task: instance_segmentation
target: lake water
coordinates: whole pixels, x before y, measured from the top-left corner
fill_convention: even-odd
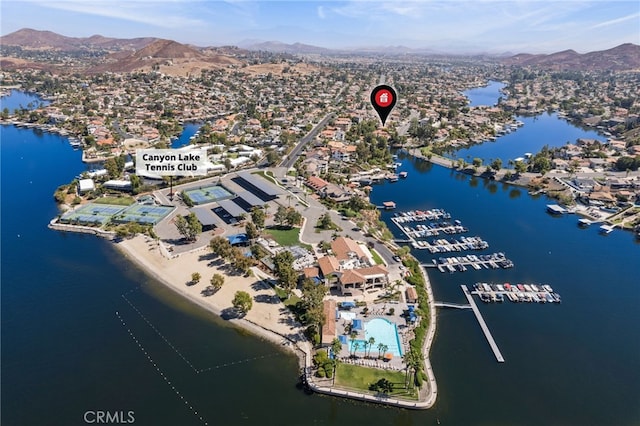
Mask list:
[[[47,105],[50,103],[42,99],[38,96],[32,93],[15,90],[11,90],[9,95],[0,98],[0,110],[7,108],[12,114],[16,109],[27,108],[32,108],[41,105]]]
[[[545,145],[552,147],[560,147],[570,142],[574,144],[578,138],[594,139],[604,141],[605,137],[592,130],[587,130],[579,128],[558,117],[557,113],[544,113],[533,117],[517,116],[516,119],[521,121],[525,124],[516,130],[503,136],[498,137],[495,142],[487,142],[459,150],[448,156],[452,158],[461,158],[470,164],[475,157],[483,159],[486,166],[493,160],[500,158],[504,167],[509,167],[509,161],[520,157],[524,157],[526,153],[536,154]]]
[[[183,126],[183,130],[178,138],[174,139],[171,144],[171,148],[179,148],[189,144],[190,142],[190,138],[195,135],[202,125],[197,123],[185,123]]]
[[[509,160],[525,157],[526,153],[536,154],[545,145],[552,147],[560,147],[569,143],[575,143],[577,139],[581,138],[605,141],[605,137],[593,130],[580,128],[559,117],[557,113],[545,113],[533,116],[515,116],[516,120],[523,122],[523,126],[512,132],[499,137],[495,141],[491,141],[458,150],[454,153],[446,155],[450,158],[461,158],[470,164],[475,157],[483,159],[486,166],[496,159],[501,159],[504,167],[509,167]],[[500,90],[505,87],[504,83],[490,81],[486,86],[465,91],[464,95],[469,98],[470,106],[490,106],[495,105],[501,95]]]
[[[469,98],[469,106],[473,107],[480,106],[492,106],[497,104],[501,95],[500,91],[507,85],[497,81],[489,81],[486,86],[470,89],[462,93]]]
[[[491,250],[503,251],[517,263],[513,270],[469,272],[460,275],[431,272],[436,300],[464,301],[458,285],[483,280],[550,283],[564,297],[562,305],[533,305],[523,304],[481,305],[481,309],[507,362],[497,364],[471,312],[438,310],[438,333],[431,357],[439,388],[438,402],[432,410],[416,412],[388,408],[305,393],[296,387],[297,361],[279,348],[234,328],[180,298],[132,266],[110,243],[93,236],[53,232],[45,226],[57,213],[52,191],[85,169],[77,152],[62,137],[1,125],[1,229],[2,425],[82,425],[88,410],[133,411],[136,425],[270,424],[287,425],[313,424],[332,425],[386,424],[403,425],[483,425],[598,424],[632,425],[640,423],[640,342],[636,335],[640,325],[639,303],[640,247],[630,233],[616,231],[603,238],[594,228],[579,229],[573,216],[555,218],[544,213],[545,198],[532,199],[525,190],[472,178],[413,159],[401,158],[408,179],[373,187],[373,201],[395,200],[400,209],[439,207],[449,210],[475,233],[489,241]],[[431,257],[417,252],[418,257],[427,262]]]

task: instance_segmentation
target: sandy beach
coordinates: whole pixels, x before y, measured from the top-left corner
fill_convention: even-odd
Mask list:
[[[304,329],[295,319],[290,311],[282,304],[272,288],[262,283],[265,274],[256,268],[251,269],[255,275],[248,277],[236,274],[219,259],[212,255],[206,246],[197,250],[186,252],[170,259],[162,255],[157,242],[147,236],[139,235],[115,244],[118,249],[130,260],[159,281],[184,297],[215,314],[229,320],[234,324],[295,353],[299,358],[301,367],[311,367],[311,346],[304,336]],[[377,397],[356,392],[349,392],[336,388],[323,386],[310,375],[306,376],[309,384],[315,391],[332,395],[416,409],[430,408],[435,402],[437,395],[437,386],[428,356],[435,335],[436,321],[435,308],[430,310],[430,322],[423,351],[428,384],[420,393],[420,401],[414,402]],[[240,290],[245,291],[250,294],[253,300],[253,306],[246,316],[239,318],[235,317],[232,302],[235,292]],[[214,294],[208,295],[206,289],[212,276],[217,273],[226,277],[223,287]],[[433,296],[427,272],[423,270],[430,305],[433,306]],[[201,281],[196,284],[191,283],[191,276],[195,271],[201,274]]]
[[[304,337],[303,328],[279,300],[273,289],[261,282],[266,275],[253,268],[254,275],[249,277],[232,273],[224,263],[211,254],[207,247],[193,252],[182,253],[179,257],[168,259],[160,254],[157,242],[146,236],[140,235],[119,242],[114,245],[130,260],[156,279],[176,292],[202,307],[263,338],[294,351],[297,355],[302,356],[295,346],[308,354],[310,349]],[[253,307],[243,318],[236,318],[231,304],[236,291],[244,291],[250,294],[253,300]],[[217,273],[223,275],[225,279],[224,284],[220,290],[210,296],[203,292],[210,284],[211,277]],[[191,284],[191,276],[195,271],[201,274],[201,281],[196,284]]]

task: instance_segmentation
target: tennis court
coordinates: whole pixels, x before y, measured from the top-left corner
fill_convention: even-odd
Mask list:
[[[74,210],[66,212],[60,217],[60,222],[74,224],[91,224],[102,225],[106,223],[114,216],[127,208],[123,206],[104,204],[95,204],[91,203],[82,206]]]
[[[142,224],[149,224],[154,225],[160,221],[170,213],[175,208],[167,206],[154,206],[135,203],[128,207],[113,217],[114,221],[118,223],[123,223],[136,222]]]
[[[221,185],[211,185],[209,186],[188,189],[183,191],[195,205],[205,204],[217,201],[233,198],[234,194]]]

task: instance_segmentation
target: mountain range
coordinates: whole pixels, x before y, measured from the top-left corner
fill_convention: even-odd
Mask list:
[[[433,55],[438,54],[428,49],[413,49],[402,46],[335,50],[299,43],[289,44],[276,41],[246,40],[240,43],[238,47],[200,47],[182,44],[175,41],[150,37],[126,39],[112,38],[95,35],[83,38],[69,37],[52,32],[29,29],[23,29],[0,37],[0,47],[16,47],[26,51],[44,51],[51,50],[65,52],[99,51],[106,55],[105,59],[88,67],[87,72],[119,71],[124,72],[147,68],[161,63],[173,65],[177,64],[198,63],[198,67],[213,67],[242,64],[238,57],[250,51],[263,51],[296,55],[368,54],[401,55]],[[610,49],[581,54],[571,50],[567,50],[550,54],[521,54],[493,56],[493,59],[510,65],[541,68],[555,70],[640,70],[640,45],[626,43]],[[3,57],[1,66],[11,68],[12,58]],[[42,63],[32,65],[42,68]],[[30,65],[22,63],[22,68]]]

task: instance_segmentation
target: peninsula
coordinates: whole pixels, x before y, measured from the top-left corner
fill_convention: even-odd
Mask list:
[[[409,408],[430,408],[436,400],[437,384],[428,358],[436,327],[434,301],[428,275],[405,247],[398,246],[368,198],[377,180],[397,181],[395,148],[452,168],[530,187],[534,190],[556,192],[563,203],[586,202],[591,218],[606,212],[620,214],[621,227],[640,229],[640,212],[635,204],[640,194],[638,99],[628,94],[638,87],[638,73],[623,72],[613,81],[601,68],[572,72],[503,61],[460,58],[391,57],[385,70],[366,56],[325,55],[311,58],[227,48],[199,50],[174,42],[150,39],[134,53],[96,54],[79,61],[66,50],[46,52],[46,67],[34,50],[4,49],[3,84],[39,94],[45,102],[2,112],[2,123],[33,127],[66,135],[87,161],[102,164],[59,187],[53,195],[65,210],[49,224],[55,230],[95,233],[109,238],[131,260],[167,286],[197,304],[296,353],[300,357],[301,380],[317,392]],[[545,150],[509,164],[444,159],[458,148],[490,141],[518,125],[514,113],[534,114],[556,110],[577,124],[596,127],[609,137],[606,143],[578,140],[557,151]],[[381,81],[396,87],[400,98],[385,127],[380,125],[367,101],[369,90]],[[471,107],[462,92],[491,80],[505,81],[504,98],[494,106]],[[139,151],[152,148],[170,150],[174,153],[146,159],[162,162],[187,159],[202,162],[203,176],[187,176],[191,170],[168,164],[139,168],[132,160]],[[186,123],[197,123],[199,130],[183,145],[176,144]],[[548,184],[562,181],[548,177],[552,173],[570,186],[556,190]],[[638,46],[626,45],[615,49],[636,52]],[[4,36],[2,46],[11,46],[11,36]],[[162,172],[185,172],[165,177]],[[597,183],[588,188],[587,176]]]

